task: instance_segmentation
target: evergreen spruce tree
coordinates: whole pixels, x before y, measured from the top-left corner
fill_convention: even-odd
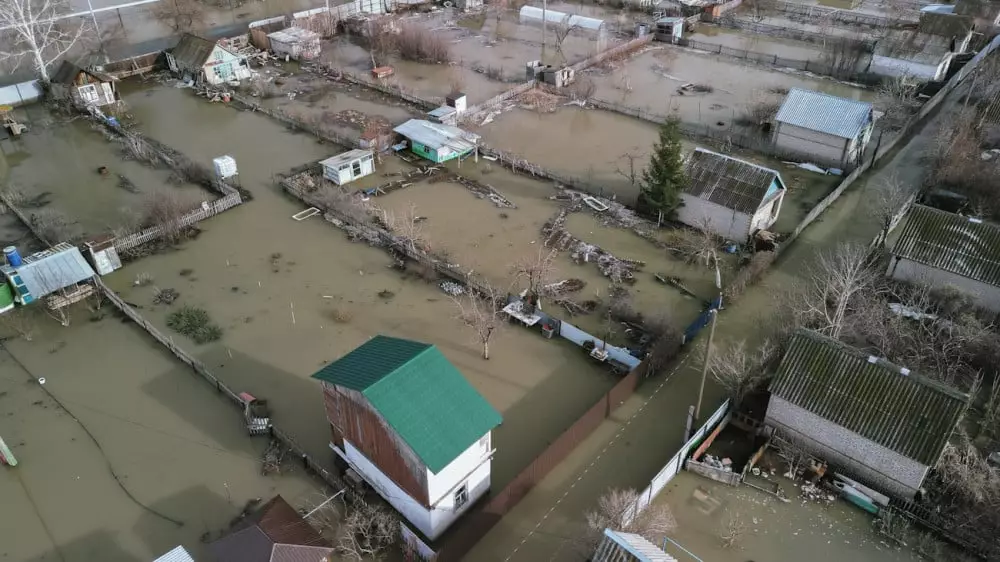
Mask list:
[[[687,186],[688,179],[684,168],[679,122],[678,117],[672,116],[659,128],[659,139],[651,155],[649,166],[644,170],[639,200],[639,208],[653,213],[662,212],[665,217],[670,217],[681,204],[680,195]]]

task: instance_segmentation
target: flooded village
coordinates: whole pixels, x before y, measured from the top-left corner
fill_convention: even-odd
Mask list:
[[[209,3],[198,0],[97,5],[0,0],[0,117],[0,492],[0,557],[31,562],[362,560],[516,561],[992,560],[1000,556],[1000,371],[1000,276],[1000,102],[1000,3],[974,0],[953,3],[841,1],[484,2]]]

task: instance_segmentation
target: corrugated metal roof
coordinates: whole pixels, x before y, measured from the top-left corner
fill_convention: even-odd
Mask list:
[[[772,394],[896,452],[926,465],[933,466],[956,425],[967,408],[968,396],[942,384],[930,381],[886,361],[869,356],[854,348],[811,331],[799,330],[793,336],[770,387]]]
[[[336,168],[340,166],[368,156],[373,156],[373,152],[371,150],[361,149],[354,149],[326,159],[319,162],[319,164],[325,167]]]
[[[320,41],[320,35],[313,31],[297,27],[291,27],[285,29],[273,32],[267,35],[270,40],[288,44],[303,42],[316,41]]]
[[[361,392],[385,420],[432,472],[437,473],[480,438],[501,423],[502,417],[469,383],[436,347],[420,342],[383,336],[377,336],[314,374],[313,378]]]
[[[216,45],[216,42],[189,33],[185,33],[181,38],[176,46],[172,49],[171,54],[180,66],[189,70],[194,69],[198,69],[204,66]]]
[[[906,216],[898,238],[892,250],[894,255],[991,285],[1000,287],[1000,226],[925,206],[913,205]]]
[[[627,560],[634,560],[638,562],[678,562],[674,558],[640,535],[605,529],[603,540],[592,559],[596,562],[619,562]]]
[[[187,552],[183,546],[177,546],[172,550],[157,558],[152,562],[195,562],[194,558]]]
[[[276,544],[273,549],[270,562],[328,562],[330,555],[334,549],[327,547],[316,547],[282,544]]]
[[[27,256],[22,265],[14,268],[17,272],[33,297],[37,299],[95,276],[95,273],[77,248],[66,243],[61,243],[49,249]]]
[[[686,169],[689,180],[686,192],[711,202],[739,212],[751,214],[761,207],[772,183],[776,179],[782,184],[779,172],[748,162],[697,147],[687,160]]]
[[[262,530],[255,526],[250,526],[227,534],[209,545],[209,549],[215,562],[270,562],[271,555],[274,543],[270,540]]]
[[[425,120],[411,119],[393,129],[397,133],[413,141],[435,150],[446,147],[457,153],[465,153],[475,148],[480,135],[465,131],[455,126],[435,123]]]
[[[209,546],[218,562],[318,562],[333,551],[328,542],[292,507],[281,496],[277,495],[239,523],[227,534]]]
[[[855,138],[872,119],[872,103],[847,99],[809,90],[794,88],[789,91],[775,119],[779,122],[848,139]]]

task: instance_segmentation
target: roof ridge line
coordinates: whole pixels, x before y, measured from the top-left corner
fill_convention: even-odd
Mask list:
[[[941,382],[929,378],[908,367],[898,365],[884,357],[868,353],[854,346],[807,328],[799,328],[795,334],[833,345],[856,358],[868,361],[870,357],[875,357],[877,366],[881,367],[884,371],[893,373],[897,376],[903,376],[940,393],[969,403],[970,395],[962,392],[956,388]],[[906,369],[909,373],[904,376],[900,369]]]
[[[780,172],[774,169],[770,168],[742,159],[734,157],[697,146],[695,148],[695,152],[703,152],[714,155],[723,157],[723,158],[741,163],[772,173],[777,176],[780,176]]]
[[[426,346],[418,353],[414,355],[393,369],[387,374],[366,387],[361,393],[363,395],[369,391],[380,386],[385,381],[390,378],[397,372],[405,367],[429,351],[436,348],[434,344],[401,338],[379,334],[369,340],[379,337],[390,338],[410,342],[422,344]]]

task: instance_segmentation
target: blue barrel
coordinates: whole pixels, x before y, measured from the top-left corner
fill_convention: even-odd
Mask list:
[[[2,249],[8,265],[15,268],[20,266],[24,263],[16,247],[14,246],[9,246]]]

